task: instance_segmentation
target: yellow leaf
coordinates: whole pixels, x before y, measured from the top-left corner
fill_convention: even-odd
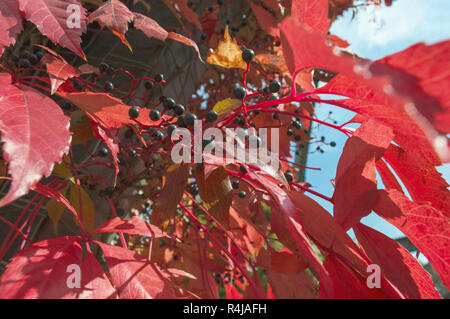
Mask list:
[[[242,58],[242,54],[240,46],[237,44],[236,40],[232,39],[230,35],[229,36],[228,25],[225,30],[224,41],[219,41],[218,49],[214,50],[210,49],[207,59],[207,63],[221,66],[225,68],[240,68],[246,70],[247,66],[246,62]]]
[[[66,207],[55,200],[52,199],[47,202],[46,207],[48,212],[48,216],[52,221],[55,234],[58,235],[58,223]],[[64,190],[60,192],[63,194],[61,195],[65,196],[65,190]]]
[[[90,121],[88,117],[84,115],[78,116],[77,112],[73,112],[70,122],[70,131],[73,133],[72,138],[72,144],[75,145],[79,144],[83,144],[90,140],[96,138],[92,130],[92,126]]]
[[[73,176],[72,175],[70,171],[64,162],[59,163],[55,164],[53,171],[53,173],[59,176],[64,178],[69,179]]]
[[[260,54],[256,55],[254,60],[258,63],[263,67],[264,71],[276,72],[277,71],[283,73],[288,72],[288,69],[283,56],[279,55],[265,54]]]
[[[84,189],[75,184],[70,184],[70,201],[72,205],[79,215],[81,214],[81,219],[85,228],[88,232],[92,232],[94,229],[95,214],[95,210],[94,205],[88,194],[84,190]],[[79,198],[82,198],[80,203]]]
[[[231,112],[232,111],[241,106],[242,103],[241,100],[228,98],[226,99],[221,101],[215,104],[213,108],[213,110],[217,112],[218,115],[220,115]]]

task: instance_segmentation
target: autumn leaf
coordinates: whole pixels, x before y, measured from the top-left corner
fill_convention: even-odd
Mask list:
[[[340,261],[334,256],[330,255],[324,260],[324,265],[333,281],[333,296],[328,295],[321,282],[319,285],[318,298],[357,299],[388,299],[391,297],[383,292],[383,287],[379,288],[375,287],[370,289],[366,283],[366,279]]]
[[[134,216],[129,219],[123,219],[116,217],[106,222],[102,225],[95,229],[93,233],[105,233],[120,232],[129,234],[146,236],[154,238],[165,237],[171,237],[170,235],[164,232],[156,226],[151,224],[136,216]]]
[[[386,161],[391,166],[402,182],[412,199],[417,202],[428,202],[438,210],[442,212],[445,216],[450,217],[450,211],[449,207],[450,193],[448,189],[449,185],[435,167],[412,153],[403,150],[397,146],[391,144],[387,149],[383,157]]]
[[[354,227],[355,234],[360,244],[373,263],[379,265],[381,270],[386,277],[404,293],[410,298],[415,299],[421,298],[428,299],[442,299],[434,286],[430,275],[411,254],[410,252],[397,242],[369,227],[359,224]]]
[[[80,45],[81,41],[81,35],[86,32],[86,11],[78,1],[74,0],[18,0],[20,11],[24,13],[25,18],[35,24],[41,33],[49,38],[52,42],[70,50],[74,52],[83,59],[86,60],[85,54],[83,52]],[[70,20],[71,11],[66,9],[70,4],[79,8],[80,18],[80,27],[70,27],[67,21]]]
[[[49,54],[45,54],[41,59],[41,63],[46,65],[47,71],[50,77],[51,83],[51,94],[54,94],[58,89],[66,80],[70,78],[77,77],[81,74],[79,70],[72,66],[68,63],[64,59],[62,60],[54,56]]]
[[[442,213],[427,203],[418,203],[410,201],[405,195],[393,189],[390,190],[380,190],[377,204],[374,208],[375,212],[397,228],[408,237],[408,238],[430,262],[435,270],[439,275],[443,283],[450,288],[450,226],[448,218],[442,215]]]
[[[70,201],[77,212],[82,222],[84,227],[89,233],[94,230],[95,216],[95,209],[94,204],[87,193],[81,186],[70,183]]]
[[[377,200],[378,196],[375,167],[375,162],[381,158],[393,137],[392,129],[381,125],[375,121],[370,120],[362,123],[361,127],[347,141],[337,167],[335,182],[335,190],[333,196],[333,205],[334,216],[344,229],[348,229],[358,222],[363,217],[367,216],[371,211]]]
[[[168,37],[169,38],[182,43],[189,46],[193,47],[195,50],[199,59],[203,62],[199,49],[197,45],[193,40],[179,34],[173,32],[169,32]]]
[[[139,117],[134,120],[131,119],[128,113],[130,106],[123,104],[121,100],[104,93],[83,92],[77,93],[57,92],[58,95],[68,100],[91,115],[91,117],[105,129],[117,129],[129,124],[134,124],[141,123],[150,126],[157,126],[162,123],[163,119],[169,122],[174,122],[174,119],[167,116],[163,117],[158,121],[150,121],[149,114],[150,110],[145,108],[141,108]]]
[[[145,258],[130,250],[123,248],[106,244],[100,242],[96,242],[102,250],[109,270],[113,285],[121,299],[143,299],[166,298],[175,298],[176,296],[170,281],[161,269],[157,265],[150,262]]]
[[[120,0],[109,0],[88,16],[87,23],[89,24],[95,21],[97,21],[101,26],[105,26],[111,30],[114,34],[120,38],[123,44],[125,44],[132,52],[132,49],[125,37],[125,34],[128,30],[128,23],[132,21],[135,16],[135,14],[128,9]]]
[[[235,39],[232,39],[230,35],[227,27],[226,26],[224,36],[224,40],[219,42],[218,48],[215,50],[211,49],[206,60],[208,64],[213,64],[218,65],[225,68],[240,68],[245,70],[247,69],[247,65],[243,59],[240,47],[237,43]]]
[[[20,13],[17,0],[5,0],[0,2],[0,55],[2,55],[5,48],[12,44],[15,44],[17,37],[23,29],[21,13]]]
[[[226,99],[218,102],[214,105],[213,110],[217,112],[218,115],[226,114],[232,111],[241,106],[242,102],[240,101],[241,100],[228,98]]]
[[[218,167],[205,178],[203,168],[196,168],[196,180],[200,196],[203,202],[205,207],[224,227],[228,228],[229,224],[229,212],[233,196],[232,191],[231,183],[224,167]]]
[[[292,11],[291,16],[298,20],[301,23],[307,26],[312,29],[322,33],[327,33],[329,28],[330,22],[328,18],[328,0],[306,0],[302,1],[292,1]]]
[[[58,224],[61,217],[65,209],[65,206],[57,201],[53,199],[52,199],[47,202],[46,206],[48,214],[48,216],[52,221],[55,234],[58,235]],[[62,196],[65,196],[65,192],[62,192]]]
[[[92,254],[88,252],[83,261],[83,249],[80,243],[80,237],[65,236],[46,240],[34,243],[13,257],[6,270],[0,278],[0,298],[9,299],[13,298],[24,299],[95,299],[116,298],[116,293],[100,265]],[[82,274],[79,288],[70,286],[66,284],[69,274],[67,270],[69,265],[78,265]]]
[[[160,222],[163,222],[174,214],[183,195],[187,184],[187,180],[189,172],[189,168],[187,164],[184,163],[180,164],[174,164],[170,165],[164,175],[163,180],[161,194],[156,200],[153,207],[155,217],[158,216]]]
[[[0,74],[0,130],[2,134],[3,148],[5,159],[9,164],[8,170],[13,179],[9,192],[0,202],[0,207],[8,204],[25,194],[39,181],[41,177],[50,175],[55,162],[59,162],[64,154],[68,152],[71,138],[69,130],[69,118],[65,116],[59,106],[51,99],[35,89],[26,86],[13,84],[11,78],[8,74]]]
[[[114,165],[115,169],[114,184],[115,187],[117,180],[117,176],[119,172],[119,168],[118,161],[119,163],[118,154],[120,150],[119,144],[120,140],[118,129],[114,129],[110,130],[108,129],[104,129],[94,121],[91,121],[92,129],[95,135],[101,140],[102,140],[109,149],[113,158]]]
[[[156,21],[144,15],[138,13],[134,13],[135,17],[134,22],[134,27],[144,32],[145,35],[149,38],[153,38],[153,37],[159,40],[164,41],[166,40],[169,34],[166,30],[159,25]]]

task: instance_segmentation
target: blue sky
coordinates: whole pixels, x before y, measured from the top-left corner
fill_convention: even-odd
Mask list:
[[[378,7],[360,8],[354,19],[352,19],[352,14],[349,10],[332,25],[330,32],[337,35],[346,40],[351,44],[348,49],[364,58],[377,59],[404,49],[418,42],[434,43],[444,40],[450,39],[450,0],[395,0],[391,7]],[[308,166],[321,167],[322,171],[307,170],[306,180],[313,185],[313,189],[329,196],[334,192],[330,181],[335,175],[337,163],[346,139],[345,135],[327,127],[322,126],[316,131],[317,137],[326,136],[327,142],[334,141],[338,144],[335,148],[324,146],[325,154],[318,153],[310,154],[308,158]],[[384,233],[392,238],[398,238],[403,236],[401,232],[373,213],[362,219],[364,224],[368,225]],[[345,122],[353,117],[353,113],[333,107],[323,105],[317,107],[316,112],[320,119],[327,119],[329,111],[333,111],[332,118],[340,124]],[[450,181],[450,164],[438,168],[446,180]],[[332,205],[324,200],[313,197],[328,210],[332,212]]]

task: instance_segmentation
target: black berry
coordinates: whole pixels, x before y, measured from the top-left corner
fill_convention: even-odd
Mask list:
[[[135,119],[139,117],[140,112],[138,107],[131,107],[129,110],[128,115],[129,113],[130,118]]]
[[[190,186],[188,191],[189,191],[190,194],[194,196],[198,195],[199,191],[198,190],[198,186],[195,184],[194,184]]]
[[[153,88],[154,84],[152,81],[145,81],[145,85],[144,83],[145,88],[149,90]]]
[[[155,81],[160,82],[164,81],[164,75],[162,74],[157,74],[154,79]]]
[[[162,132],[161,131],[157,131],[152,134],[153,139],[158,140],[156,141],[162,140],[164,136]]]
[[[167,98],[163,101],[164,108],[165,106],[167,109],[171,109],[175,107],[175,103],[176,104],[174,99],[169,97]]]
[[[239,197],[241,198],[245,198],[246,196],[246,192],[244,191],[240,191],[238,194]]]
[[[194,121],[198,119],[197,118],[196,115],[192,113],[189,113],[184,116],[184,120],[185,124],[189,127],[192,127],[194,125]]]
[[[242,52],[242,56],[243,60],[247,63],[251,63],[255,55],[253,50],[249,49],[244,49]]]
[[[135,149],[131,149],[128,153],[128,154],[130,157],[134,157],[138,154],[137,153]]]
[[[102,146],[99,150],[99,156],[104,157],[108,155],[109,153],[109,152],[108,148],[107,148],[103,146],[103,148]]]
[[[215,122],[217,120],[218,116],[217,112],[213,110],[212,110],[208,112],[206,116],[206,121],[209,122]]]
[[[177,116],[178,116],[182,115],[185,111],[185,107],[183,105],[179,104],[177,104],[176,106],[175,104],[174,111]]]
[[[112,91],[113,89],[114,91],[114,85],[113,83],[108,81],[109,82],[105,82],[104,87],[104,89],[108,92]]]
[[[276,93],[280,91],[281,87],[281,85],[279,81],[275,80],[273,81],[269,84],[269,89],[271,93]]]
[[[172,136],[172,134],[176,129],[177,128],[176,125],[172,124],[168,126],[166,130],[167,130],[168,136]]]
[[[99,65],[100,72],[101,71],[103,73],[108,71],[110,67],[109,66],[109,65],[103,62]]]
[[[292,182],[294,177],[292,173],[290,171],[286,171],[284,175],[286,179],[288,182]]]
[[[152,121],[159,121],[161,117],[161,115],[159,111],[155,109],[154,109],[150,111],[149,116]]]
[[[302,128],[302,124],[301,122],[296,120],[295,118],[292,123],[292,124],[296,129],[300,129]]]
[[[238,180],[234,180],[232,183],[233,190],[234,189],[239,189],[240,187],[240,181]]]
[[[242,174],[247,174],[247,170],[245,166],[244,165],[240,165],[240,167],[239,168]]]
[[[234,96],[238,99],[243,100],[245,98],[246,94],[246,92],[244,88],[240,86],[234,89]]]

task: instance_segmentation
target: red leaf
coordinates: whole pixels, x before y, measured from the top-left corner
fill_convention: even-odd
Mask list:
[[[283,20],[280,25],[280,36],[285,60],[291,74],[309,68],[318,68],[346,73],[353,74],[354,63],[351,58],[344,56],[339,56],[333,53],[333,48],[326,45],[326,33],[321,33],[303,25],[299,20],[294,17],[288,17]],[[298,48],[302,48],[300,51]]]
[[[76,298],[83,299],[93,299],[116,298],[116,293],[100,265],[90,251],[82,262],[82,248],[79,237],[60,237],[35,243],[13,257],[5,272],[0,278],[0,298],[11,299],[9,298],[29,299],[33,298],[46,299]],[[69,277],[73,273],[68,269],[68,265],[75,265],[80,267],[80,288],[73,288],[66,285],[71,281]]]
[[[137,13],[133,13],[135,14],[134,27],[144,32],[147,37],[151,38],[153,37],[162,41],[166,40],[169,34],[166,30],[159,25],[156,21],[144,15]]]
[[[395,189],[402,193],[403,193],[402,187],[401,186],[392,172],[385,162],[381,159],[377,161],[376,162],[376,168],[381,178],[383,183],[387,189]]]
[[[278,24],[273,15],[260,6],[253,3],[254,2],[249,2],[251,7],[262,30],[271,35],[278,38],[280,35],[280,31],[278,27]]]
[[[331,283],[326,272],[315,253],[307,237],[299,215],[297,212],[294,204],[285,191],[282,189],[268,177],[264,178],[250,171],[248,173],[255,179],[259,181],[259,184],[269,191],[273,199],[273,204],[271,212],[271,222],[273,227],[274,221],[277,221],[279,227],[276,232],[279,238],[288,238],[289,242],[293,242],[295,246],[291,250],[300,253],[309,263],[313,267],[318,271],[321,280],[329,292],[331,288]]]
[[[399,243],[373,229],[362,224],[359,224],[354,227],[354,231],[359,243],[362,247],[373,263],[379,265],[382,272],[385,276],[405,294],[410,298],[415,299],[439,299],[441,298],[434,285],[430,275],[411,254],[410,252]]]
[[[0,202],[0,206],[6,205],[28,192],[30,188],[36,184],[43,175],[47,176],[51,173],[54,163],[60,161],[64,153],[69,151],[71,136],[69,130],[69,118],[65,116],[59,106],[52,100],[38,91],[26,86],[11,84],[11,77],[6,74],[0,74],[0,128],[4,145],[5,158],[9,165],[9,171],[13,178],[9,192]]]
[[[305,270],[309,265],[302,260],[296,255],[294,254],[287,248],[283,248],[278,251],[271,249],[270,253],[267,249],[262,249],[258,255],[258,265],[276,272],[284,274],[296,274]]]
[[[80,46],[82,33],[86,33],[86,11],[78,1],[74,0],[18,0],[20,9],[24,14],[26,19],[35,24],[41,33],[49,38],[52,42],[70,50],[74,52],[86,61],[86,58]],[[70,28],[67,22],[72,12],[65,10],[70,5],[78,6],[80,11],[80,27]]]
[[[156,226],[153,225],[134,215],[131,219],[123,219],[116,217],[106,222],[102,225],[95,229],[93,233],[107,233],[118,232],[136,235],[148,236],[153,238],[166,237],[171,237],[170,235],[164,232]]]
[[[430,45],[421,43],[377,61],[370,69],[376,75],[386,75],[395,76],[399,71],[406,72],[409,76],[404,76],[403,81],[393,81],[392,85],[395,91],[400,94],[405,96],[414,103],[418,111],[438,130],[443,133],[450,133],[450,93],[447,89],[450,79],[450,74],[448,71],[450,68],[450,41],[446,41]]]
[[[41,59],[41,63],[46,65],[47,71],[50,77],[51,83],[51,94],[54,94],[62,84],[68,79],[73,77],[77,77],[80,75],[80,71],[74,67],[70,65],[67,61],[59,59],[54,56],[49,54],[45,54]]]
[[[294,1],[292,4],[292,11],[291,16],[298,20],[298,21],[316,31],[326,34],[329,28],[330,22],[328,18],[328,0],[306,0],[304,1]]]
[[[186,187],[189,174],[189,167],[185,162],[180,164],[173,164],[168,167],[163,177],[162,189],[161,194],[155,201],[153,208],[153,213],[156,221],[160,221],[162,222],[174,215],[179,203],[183,196]]]
[[[371,299],[375,298],[380,299],[390,298],[382,292],[382,288],[377,288],[369,289],[366,283],[366,279],[356,272],[345,265],[334,256],[330,255],[324,260],[324,266],[327,270],[333,282],[333,290],[334,296],[330,296],[324,289],[322,283],[319,283],[319,287],[318,298],[355,299]]]
[[[435,152],[433,147],[421,128],[406,114],[389,105],[388,100],[386,105],[380,104],[376,104],[372,102],[358,99],[348,99],[344,100],[339,100],[339,105],[345,108],[370,118],[374,119],[383,124],[393,129],[395,135],[393,140],[406,151],[429,162],[434,165],[440,165],[441,161]],[[324,88],[328,88],[331,92],[338,92],[341,90],[347,90],[351,97],[354,94],[364,94],[363,92],[359,93],[358,92],[352,93],[352,91],[367,90],[355,81],[349,78],[338,75],[329,82]],[[376,94],[371,91],[367,91],[367,99],[371,99],[371,94]]]
[[[283,19],[281,26],[281,39],[285,60],[291,74],[309,68],[319,68],[337,72],[353,81],[340,80],[341,91],[331,90],[329,85],[319,89],[317,93],[337,94],[354,98],[368,100],[377,104],[388,105],[409,116],[414,120],[430,141],[439,157],[445,160],[450,160],[450,149],[448,145],[448,139],[438,132],[447,133],[450,126],[450,110],[448,93],[445,89],[450,79],[446,72],[450,54],[450,41],[443,42],[429,46],[419,44],[377,62],[371,63],[361,60],[353,60],[342,52],[325,44],[326,35],[310,30],[293,17]]]
[[[328,256],[336,256],[346,264],[350,265],[362,275],[367,275],[367,267],[370,262],[361,250],[329,213],[316,202],[302,193],[294,192],[289,192],[290,197],[294,203],[300,215],[306,233],[320,249],[323,255]],[[385,293],[392,297],[400,297],[395,288],[382,276],[381,280]]]
[[[390,143],[393,137],[392,130],[372,120],[369,120],[361,125],[351,138],[348,139],[345,146],[337,167],[335,182],[335,191],[333,195],[334,211],[334,216],[338,222],[347,230],[357,223],[363,217],[368,215],[371,211],[376,202],[378,194],[377,189],[375,166],[375,161],[379,160]]]
[[[438,210],[442,212],[445,216],[450,217],[449,200],[450,202],[450,192],[448,189],[449,185],[435,167],[417,156],[394,145],[390,145],[384,154],[384,158],[391,166],[397,174],[405,186],[412,199],[417,202],[424,201],[428,202]]]
[[[334,66],[330,63],[327,68],[342,73],[334,78],[330,83],[317,91],[320,92],[341,95],[372,102],[372,104],[389,106],[399,112],[396,116],[409,117],[414,121],[429,141],[426,145],[432,145],[439,157],[446,161],[450,160],[450,150],[447,144],[448,139],[439,133],[448,133],[450,125],[450,108],[448,91],[444,89],[450,81],[450,77],[446,72],[450,57],[450,40],[432,45],[418,44],[396,54],[386,57],[367,66],[355,68],[366,74],[366,79],[356,75],[350,65],[347,70],[340,65]]]
[[[332,34],[328,34],[327,37],[328,42],[332,44],[334,46],[342,48],[346,48],[351,45],[345,40],[337,36]]]
[[[304,271],[294,274],[287,274],[279,273],[275,271],[271,270],[267,270],[267,278],[274,295],[280,299],[312,299],[316,298],[316,290],[314,282],[311,276]]]
[[[163,120],[171,122],[175,122],[167,116],[162,117],[161,120],[154,122],[150,120],[149,115],[150,110],[145,108],[141,108],[139,117],[135,120],[130,119],[128,113],[130,106],[123,104],[121,100],[104,93],[83,92],[77,93],[57,92],[58,95],[70,101],[83,110],[87,112],[105,129],[115,129],[120,128],[126,125],[140,123],[149,126],[159,126]]]
[[[115,246],[108,245],[100,242],[96,242],[101,248],[105,256],[106,261],[114,287],[118,293],[120,298],[125,299],[135,299],[174,298],[176,297],[170,281],[166,277],[166,275],[157,265],[147,261],[147,259],[130,250]]]
[[[94,134],[105,143],[110,150],[114,161],[115,171],[114,186],[116,185],[117,177],[119,172],[118,159],[118,154],[120,150],[119,144],[120,142],[120,138],[118,129],[114,129],[108,130],[109,129],[104,129],[99,125],[95,122],[91,120],[91,123]]]
[[[203,61],[200,54],[199,49],[196,43],[192,40],[179,34],[172,32],[170,32],[167,37],[177,41],[185,44],[194,48],[200,60],[203,62]]]
[[[0,55],[2,55],[4,49],[10,45],[15,43],[17,37],[23,29],[21,13],[20,13],[18,5],[17,0],[4,0],[0,2]]]
[[[78,214],[77,212],[66,198],[59,192],[54,189],[42,184],[38,183],[33,188],[33,190],[43,195],[53,199],[63,205],[73,214],[76,219],[78,219]]]
[[[135,14],[128,9],[126,5],[119,0],[109,0],[88,16],[87,22],[88,24],[97,21],[102,27],[105,26],[109,28],[115,35],[119,37],[124,44],[132,51],[132,49],[125,37],[125,34],[128,30],[128,23],[132,21],[135,16]]]
[[[443,214],[428,204],[420,204],[410,201],[406,196],[395,190],[380,190],[378,202],[374,210],[379,215],[399,229],[427,258],[441,278],[442,282],[448,287],[450,287],[450,227],[448,218],[443,216]]]

